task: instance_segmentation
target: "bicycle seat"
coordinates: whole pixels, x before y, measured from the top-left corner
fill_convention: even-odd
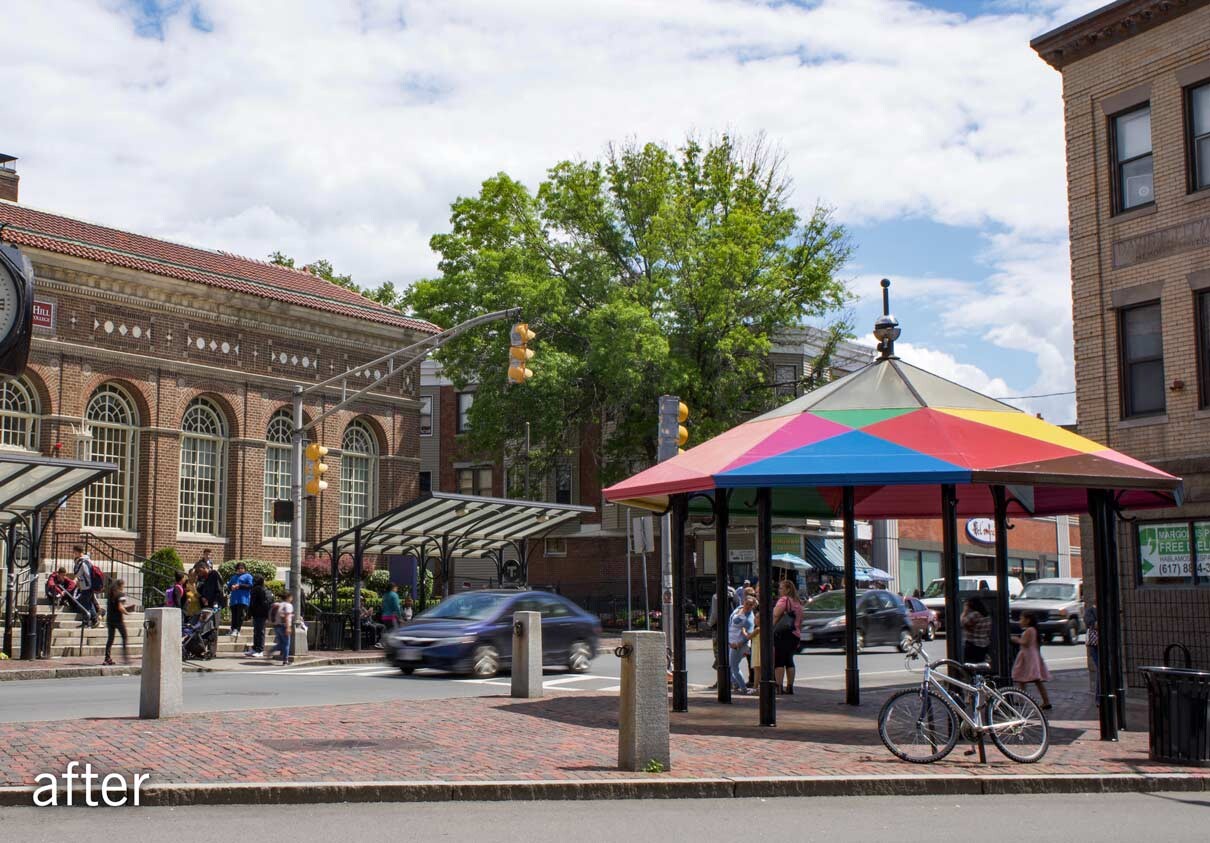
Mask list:
[[[963,667],[973,674],[984,674],[989,673],[993,670],[989,662],[982,662],[980,663],[964,663]]]

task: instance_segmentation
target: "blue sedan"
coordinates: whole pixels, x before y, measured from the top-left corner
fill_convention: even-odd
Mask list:
[[[538,591],[475,591],[456,594],[417,616],[411,623],[390,632],[383,639],[387,658],[408,675],[420,668],[434,668],[489,678],[510,666],[514,612],[535,611],[541,614],[543,664],[565,666],[570,672],[586,672],[596,651],[601,628],[596,618],[560,595]]]

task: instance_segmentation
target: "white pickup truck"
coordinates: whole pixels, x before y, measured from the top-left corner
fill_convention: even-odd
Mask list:
[[[944,578],[933,579],[923,593],[922,601],[927,608],[934,610],[937,614],[938,631],[944,630],[945,614]],[[990,596],[996,593],[996,578],[992,575],[969,575],[959,577],[959,592],[986,591]],[[1010,600],[1018,596],[1024,587],[1019,578],[1010,576],[1008,582]]]

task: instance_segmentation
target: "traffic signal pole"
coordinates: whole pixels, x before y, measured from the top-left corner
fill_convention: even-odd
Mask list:
[[[290,591],[297,618],[302,618],[301,567],[304,554],[305,506],[304,486],[305,458],[304,449],[308,431],[319,427],[327,418],[350,405],[391,378],[417,364],[450,340],[478,326],[492,322],[517,317],[521,311],[518,307],[482,315],[381,356],[356,368],[361,370],[386,363],[389,371],[349,396],[342,389],[342,399],[307,423],[304,416],[304,400],[306,396],[339,382],[348,382],[349,371],[311,385],[295,384],[292,398],[293,428],[291,435],[291,499],[293,506],[290,540]],[[292,641],[291,653],[305,653],[305,638],[303,643]],[[353,609],[360,615],[360,595],[358,591]]]

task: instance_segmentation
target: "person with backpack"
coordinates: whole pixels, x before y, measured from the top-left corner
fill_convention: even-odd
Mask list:
[[[107,609],[106,616],[108,633],[104,660],[103,665],[115,665],[111,655],[112,648],[115,638],[115,634],[120,633],[122,640],[123,662],[129,663],[127,644],[127,631],[125,625],[125,616],[127,612],[127,599],[124,593],[124,583],[122,579],[114,579],[107,590]]]
[[[210,558],[208,550],[205,557],[199,564],[199,569],[204,563],[206,567],[200,572],[199,581],[199,595],[201,599],[202,608],[221,608],[223,600],[221,579]]]
[[[227,582],[231,615],[230,636],[233,641],[237,640],[241,631],[244,618],[249,606],[254,579],[247,571],[246,565],[242,562],[237,562],[234,575]]]
[[[94,584],[94,567],[88,555],[82,545],[74,545],[72,551],[76,554],[74,563],[73,572],[77,588],[76,600],[87,614],[86,621],[90,627],[96,627],[99,623],[96,605],[96,589],[103,588],[103,584]]]
[[[185,586],[186,574],[182,571],[176,571],[174,574],[174,580],[173,584],[169,586],[165,592],[165,597],[164,606],[181,609],[184,614],[185,595],[186,596]]]
[[[273,604],[273,597],[265,585],[264,577],[256,574],[253,578],[253,584],[249,594],[249,613],[251,617],[253,626],[253,637],[251,646],[244,653],[245,657],[258,658],[264,658],[265,627]]]
[[[277,642],[277,650],[283,665],[289,664],[294,618],[294,609],[288,592],[283,592],[279,600],[273,607],[272,620],[275,626]]]

